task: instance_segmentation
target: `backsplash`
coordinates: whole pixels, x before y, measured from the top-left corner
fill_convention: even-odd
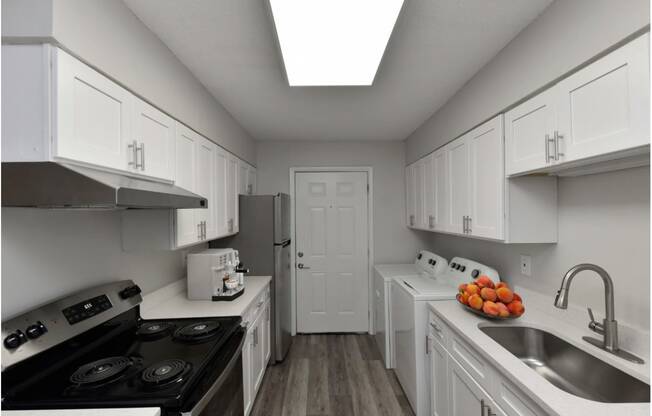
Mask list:
[[[182,251],[165,251],[142,253],[127,253],[122,251],[120,229],[120,211],[47,210],[19,208],[2,208],[2,321],[59,297],[84,288],[116,280],[131,279],[140,285],[144,292],[148,293],[185,276]],[[195,250],[206,246],[198,245]]]
[[[463,256],[485,263],[497,269],[502,279],[513,285],[521,286],[552,297],[559,288],[564,273],[574,265],[585,262],[596,263],[608,271],[615,283],[615,313],[618,321],[649,332],[650,320],[649,294],[650,290],[649,238],[650,222],[650,167],[637,168],[600,174],[558,179],[558,190],[559,240],[557,244],[523,244],[511,245],[434,233],[419,233],[428,237],[428,248],[445,257]],[[602,280],[588,272],[583,272],[574,279],[569,296],[569,302],[581,308],[592,307],[600,320],[604,315],[604,292]],[[522,276],[520,270],[520,254],[532,255],[532,276]]]

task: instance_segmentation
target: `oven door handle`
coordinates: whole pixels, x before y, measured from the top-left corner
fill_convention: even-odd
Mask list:
[[[220,389],[238,361],[238,358],[241,354],[246,337],[243,329],[239,329],[238,332],[242,333],[242,338],[236,351],[222,373],[205,394],[190,411],[185,412],[181,412],[181,416],[198,416],[201,412],[208,404],[218,390]]]

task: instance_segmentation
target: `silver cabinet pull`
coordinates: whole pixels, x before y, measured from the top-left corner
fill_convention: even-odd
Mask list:
[[[557,160],[556,155],[556,139],[554,138],[550,138],[549,134],[546,134],[546,164],[547,164],[554,160]],[[555,154],[551,155],[550,154],[550,149],[549,149],[551,142],[555,147]],[[555,135],[556,137],[556,133],[555,131]]]
[[[134,167],[137,169],[143,170],[143,162],[142,164],[143,156],[143,150],[144,146],[141,142],[140,147],[136,141],[134,141],[135,151],[134,157],[135,161]],[[138,156],[140,152],[140,164]]]
[[[145,169],[145,148],[144,143],[141,143],[140,147],[141,157],[140,169],[144,171]]]
[[[430,326],[437,332],[440,333],[442,331],[441,328],[438,327],[434,322],[430,322]]]
[[[468,218],[467,216],[463,216],[463,233],[467,233],[467,218]]]
[[[131,159],[128,163],[129,166],[133,166],[136,168],[138,168],[137,160],[138,156],[138,149],[137,142],[138,141],[134,140],[129,144],[128,145],[128,150],[131,151]]]
[[[472,233],[472,217],[468,216],[467,219],[467,233],[470,234]]]
[[[484,416],[484,412],[485,404],[484,399],[481,399],[480,404],[480,409],[481,411],[480,416]]]
[[[559,161],[561,157],[565,156],[564,153],[560,152],[560,147],[559,140],[561,140],[565,137],[563,135],[558,133],[558,131],[554,132],[555,152],[555,161]]]
[[[434,217],[433,215],[429,215],[429,228],[434,228]]]
[[[201,240],[202,238],[201,222],[197,224],[198,230],[198,240]]]
[[[492,412],[491,407],[489,406],[487,406],[487,416],[496,416],[496,414]]]
[[[229,219],[228,222],[228,232],[233,232],[233,219]]]
[[[410,215],[409,219],[410,225],[410,226],[414,226],[414,215]]]

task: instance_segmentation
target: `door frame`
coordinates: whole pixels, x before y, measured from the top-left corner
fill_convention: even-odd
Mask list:
[[[324,172],[324,173],[337,172],[363,172],[367,173],[368,196],[367,203],[367,226],[368,234],[367,238],[368,250],[367,284],[368,288],[368,333],[373,333],[373,310],[372,301],[374,252],[373,235],[373,168],[368,166],[360,167],[291,167],[289,172],[290,178],[291,218],[291,236],[294,248],[291,252],[291,306],[292,336],[297,335],[297,316],[296,263],[296,228],[295,205],[295,178],[297,173]]]

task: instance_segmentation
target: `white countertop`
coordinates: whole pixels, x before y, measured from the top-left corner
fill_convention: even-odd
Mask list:
[[[22,416],[160,416],[160,408],[116,408],[114,409],[70,409],[48,410],[24,410],[2,411],[1,415]]]
[[[205,317],[238,316],[242,316],[247,308],[271,281],[271,276],[246,276],[245,281],[245,294],[232,301],[222,301],[218,302],[197,300],[188,300],[186,293],[186,279],[182,279],[149,294],[145,295],[141,307],[141,316],[146,319],[192,318]]]
[[[649,357],[642,357],[647,362],[642,366],[616,357],[589,344],[582,340],[583,335],[597,336],[589,330],[572,325],[566,320],[560,319],[559,315],[546,309],[553,308],[551,297],[549,305],[517,288],[517,292],[522,294],[526,311],[521,318],[511,321],[491,321],[472,314],[464,309],[455,301],[446,301],[430,302],[429,307],[454,330],[456,335],[463,339],[485,356],[484,358],[541,407],[552,414],[567,416],[587,415],[596,416],[611,416],[616,415],[641,416],[650,414],[650,403],[622,403],[614,404],[591,401],[570,394],[556,387],[540,376],[496,342],[479,330],[478,325],[514,325],[535,327],[550,332],[619,369],[649,384],[650,362]]]

